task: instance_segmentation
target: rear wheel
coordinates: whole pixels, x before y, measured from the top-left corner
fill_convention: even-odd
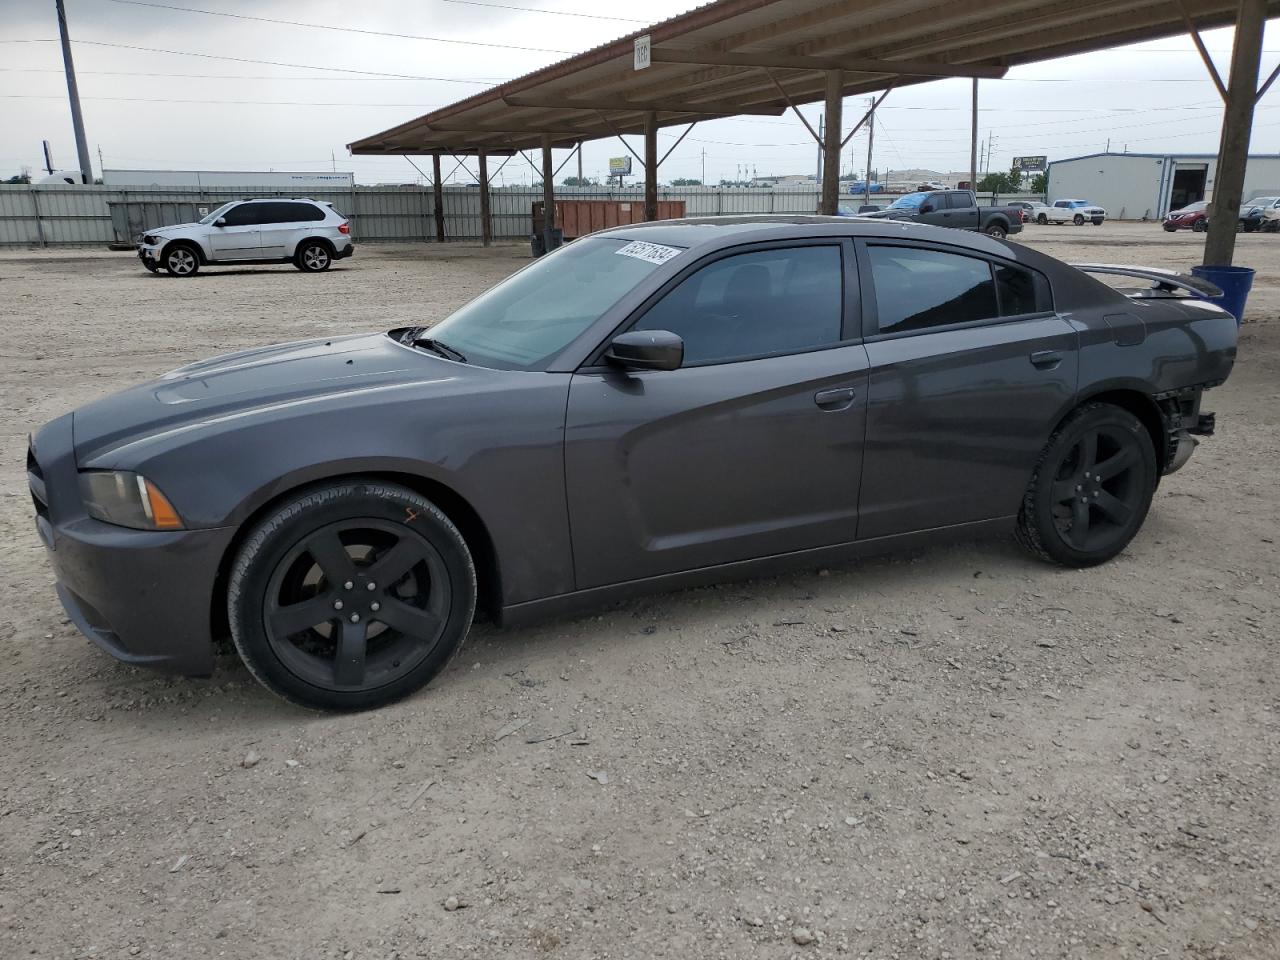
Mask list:
[[[1085,221],[1085,217],[1081,214],[1076,214],[1073,218],[1073,224],[1077,226],[1082,225]]]
[[[1048,220],[1045,214],[1039,214],[1036,219],[1037,224],[1042,225],[1048,225]]]
[[[985,229],[985,233],[993,238],[1002,239],[1007,236],[1007,231],[1003,225],[992,223]]]
[[[354,481],[318,488],[281,507],[253,530],[238,554],[228,587],[228,612],[234,644],[253,675],[272,691],[298,704],[323,709],[350,710],[376,707],[408,695],[431,680],[460,648],[471,626],[476,600],[475,572],[467,545],[455,526],[434,504],[404,488],[375,481]]]
[[[304,241],[299,247],[295,256],[295,265],[305,272],[321,272],[328,269],[332,263],[332,252],[328,245],[321,241]]]
[[[1141,421],[1129,411],[1109,404],[1099,403],[1084,405],[1072,413],[1048,441],[1027,490],[1017,523],[1017,538],[1034,556],[1071,567],[1093,566],[1111,559],[1127,546],[1141,526],[1149,509],[1157,478],[1157,462],[1151,438]]]
[[[180,277],[192,276],[198,272],[200,264],[198,251],[193,247],[187,244],[174,244],[165,250],[163,258],[164,267],[171,276]]]

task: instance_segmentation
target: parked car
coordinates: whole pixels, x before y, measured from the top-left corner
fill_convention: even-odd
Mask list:
[[[837,209],[837,215],[850,217],[863,215],[867,213],[884,209],[884,206],[873,204],[860,204],[856,206],[849,204],[840,203]]]
[[[1049,223],[1051,213],[1056,216],[1048,205],[1040,201],[1010,201],[1010,205],[1019,207],[1023,212],[1024,223],[1033,222],[1042,225]]]
[[[949,190],[945,191],[911,193],[898,198],[883,211],[869,212],[864,216],[897,220],[904,220],[981,232],[997,238],[1022,231],[1022,215],[1020,210],[1010,207],[978,207],[974,192],[967,190]]]
[[[477,604],[503,625],[633,595],[937,541],[1012,531],[1035,557],[1076,568],[1102,563],[1125,548],[1142,525],[1161,475],[1180,469],[1214,419],[1201,411],[1201,392],[1228,377],[1237,347],[1235,318],[1200,296],[1221,292],[1195,277],[1110,267],[1151,285],[1126,294],[1033,249],[955,230],[865,219],[755,217],[640,223],[591,234],[529,265],[437,324],[264,347],[195,363],[57,418],[34,434],[25,463],[38,526],[68,618],[97,645],[126,662],[197,676],[212,672],[214,631],[224,624],[251,673],[277,694],[313,707],[352,709],[376,706],[415,691],[443,669],[466,638]]]
[[[196,274],[202,266],[257,263],[292,263],[304,272],[326,271],[334,261],[352,256],[354,250],[348,221],[329,202],[301,198],[293,199],[250,199],[225,203],[197,222],[148,230],[138,238],[137,253],[144,266],[153,273],[163,267],[171,276],[186,277]]]
[[[1263,229],[1266,223],[1264,219],[1265,207],[1253,205],[1246,203],[1239,210],[1237,222],[1237,232],[1257,232]]]
[[[1051,205],[1048,220],[1059,225],[1069,221],[1078,226],[1086,222],[1091,222],[1096,226],[1100,225],[1105,221],[1106,211],[1102,208],[1092,204],[1085,200],[1073,199],[1055,200]]]
[[[1180,229],[1190,229],[1196,232],[1203,232],[1207,230],[1209,217],[1209,201],[1199,201],[1190,204],[1178,210],[1170,211],[1166,216],[1162,225],[1164,230],[1168,232],[1174,232]]]

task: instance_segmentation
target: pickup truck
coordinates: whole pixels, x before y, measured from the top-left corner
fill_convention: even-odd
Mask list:
[[[866,217],[903,220],[981,232],[999,238],[1022,231],[1022,212],[1012,207],[979,207],[973,192],[966,190],[946,190],[940,191],[911,193],[900,197],[882,211],[866,213]]]

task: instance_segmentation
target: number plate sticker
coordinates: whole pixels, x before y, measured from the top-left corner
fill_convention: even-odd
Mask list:
[[[634,258],[657,264],[662,264],[681,253],[682,249],[641,241],[633,241],[626,244],[614,253]]]

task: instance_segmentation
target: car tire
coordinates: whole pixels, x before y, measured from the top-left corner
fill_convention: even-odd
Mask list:
[[[1082,214],[1076,214],[1072,219],[1073,224],[1077,226],[1083,225],[1085,219]]]
[[[1135,414],[1108,403],[1090,403],[1075,409],[1050,437],[1033,472],[1016,523],[1016,538],[1033,555],[1047,561],[1071,567],[1093,566],[1108,561],[1128,546],[1146,518],[1158,478],[1158,465],[1150,434]]]
[[[1101,226],[1105,222],[1101,219],[1094,219],[1091,221],[1094,226]]]
[[[361,710],[381,706],[418,690],[444,669],[463,644],[473,620],[477,594],[476,573],[466,541],[448,517],[430,501],[408,489],[380,481],[359,479],[312,488],[276,509],[254,526],[239,548],[228,582],[227,611],[234,645],[253,677],[279,696],[306,707],[327,710]]]
[[[330,268],[333,261],[333,252],[331,247],[323,241],[317,240],[308,240],[302,242],[297,249],[294,260],[296,267],[305,272],[322,272]]]
[[[158,272],[160,268],[158,264],[153,261],[144,258],[141,262],[146,270],[153,274]]]
[[[993,223],[989,225],[984,231],[988,236],[998,239],[1004,239],[1007,235],[1007,231],[1002,225]]]
[[[1166,232],[1175,233],[1178,229],[1176,225],[1164,225],[1163,228]]]
[[[179,277],[187,277],[195,275],[198,271],[200,266],[200,256],[199,251],[194,245],[186,243],[174,243],[165,249],[162,256],[162,261],[167,273],[172,276]]]
[[[1036,219],[1037,224],[1042,225],[1048,225],[1048,219],[1044,214],[1040,214]]]
[[[1192,226],[1193,232],[1206,232],[1208,228],[1208,224],[1207,220],[1202,219],[1194,222]]]

